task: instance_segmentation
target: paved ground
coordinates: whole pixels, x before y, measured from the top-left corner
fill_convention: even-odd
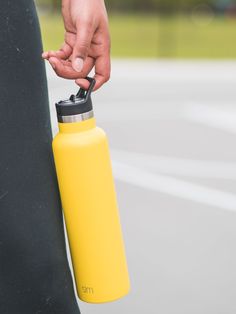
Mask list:
[[[111,148],[122,222],[132,286],[131,294],[119,301],[102,305],[91,305],[79,301],[82,313],[89,314],[235,314],[236,310],[236,152],[235,144],[236,126],[236,62],[200,62],[140,61],[113,61],[113,70],[111,82],[93,96],[97,124],[105,129],[109,137]],[[77,91],[73,83],[57,78],[49,69],[48,74],[54,131],[56,123],[54,102]]]

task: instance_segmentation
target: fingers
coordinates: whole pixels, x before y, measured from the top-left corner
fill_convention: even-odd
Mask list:
[[[72,58],[72,65],[75,71],[80,72],[82,71],[84,66],[84,62],[86,58],[87,57],[94,31],[93,26],[93,22],[88,20],[79,20],[76,25],[76,27],[77,31],[75,44],[73,49]]]
[[[46,51],[42,53],[42,58],[44,59],[48,59],[48,51]]]
[[[110,76],[110,72],[111,68],[110,63],[110,59],[109,55],[105,55],[107,56],[102,56],[98,57],[95,61],[95,73],[94,77],[96,81],[96,83],[93,90],[94,91],[100,88],[103,84],[109,80]],[[80,75],[82,76],[75,81],[77,85],[86,90],[89,88],[90,83],[86,79],[82,78],[80,78],[84,76]]]
[[[96,83],[93,90],[95,91],[96,90],[100,88],[103,84],[109,80],[110,76],[111,67],[110,62],[110,58],[109,51],[107,51],[107,52],[100,56],[95,60],[95,73],[94,77],[96,81]],[[77,84],[84,89],[86,89],[87,90],[89,86],[89,82],[85,79],[80,78],[76,79],[76,84]]]
[[[49,60],[50,63],[57,75],[60,77],[68,79],[76,79],[84,77],[86,77],[94,66],[94,60],[91,58],[86,58],[84,65],[83,71],[82,71],[79,73],[73,69],[71,62],[66,60],[60,59],[56,57],[50,57]]]
[[[47,59],[48,61],[49,57],[51,57],[56,56],[56,52],[51,50],[52,51],[46,51],[42,53],[42,57],[43,59]]]
[[[97,58],[95,64],[95,74],[94,79],[95,77],[96,83],[94,89],[94,91],[98,89],[105,83],[110,79],[111,66],[110,63],[110,57],[109,53],[107,53]]]
[[[103,84],[109,80],[110,76],[110,59],[108,63],[107,60],[101,60],[101,57],[99,61],[97,58],[95,65],[95,69],[96,73],[95,72],[94,78],[96,81],[96,83],[93,89],[93,91],[95,91],[100,88]],[[88,89],[90,84],[87,79],[83,78],[79,78],[75,80],[76,84],[80,86],[82,88],[86,90]],[[96,68],[96,64],[98,63],[102,64],[106,63],[106,70],[104,73],[104,67],[102,73],[97,72]],[[97,65],[98,69],[100,66],[100,65]]]
[[[56,52],[56,56],[61,59],[65,60],[69,58],[71,55],[73,50],[70,45],[69,45],[66,43],[64,43],[62,47],[57,51]]]
[[[97,57],[95,63],[95,74],[94,79],[95,77],[96,83],[94,89],[94,91],[101,87],[104,83],[108,81],[110,77],[111,68],[110,55],[110,37],[107,23],[102,23],[99,35],[101,36],[101,40],[102,44],[100,49],[100,53]]]
[[[59,57],[57,58],[61,59],[65,60],[69,58],[72,52],[72,48],[66,43],[64,43],[60,49],[56,51],[47,51],[42,53],[42,58],[47,60],[51,57]]]
[[[77,85],[78,85],[83,89],[88,90],[90,84],[88,80],[84,78],[78,78],[80,79],[76,79],[76,81],[75,81]]]
[[[110,38],[108,29],[106,24],[105,23],[97,33],[97,38],[93,38],[93,39],[96,43],[97,40],[97,44],[92,44],[91,47],[91,51],[94,56],[95,64],[95,75],[94,77],[96,81],[96,83],[94,87],[94,91],[100,88],[103,84],[109,80],[110,76],[111,67],[110,56]],[[87,90],[89,86],[89,82],[85,79],[81,79],[81,77],[76,80],[76,84],[77,84],[81,87]],[[101,43],[103,44],[99,44],[99,42]]]
[[[62,48],[56,51],[48,51],[43,53],[42,57],[48,60],[56,73],[60,77],[68,79],[74,79],[76,83],[84,89],[88,89],[89,83],[85,78],[95,65],[95,77],[96,83],[94,89],[95,91],[110,79],[110,43],[109,32],[107,23],[103,23],[97,28],[94,27],[93,18],[89,20],[83,19],[79,19],[76,25],[76,33],[71,33],[67,32],[65,38],[65,42],[62,47]]]

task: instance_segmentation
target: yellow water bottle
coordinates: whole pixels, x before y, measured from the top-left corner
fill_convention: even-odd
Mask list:
[[[58,102],[56,106],[59,125],[59,132],[53,140],[53,150],[60,192],[71,254],[78,296],[81,300],[91,303],[102,303],[117,300],[128,293],[130,285],[118,209],[107,140],[104,131],[96,126],[92,107],[91,92],[95,83],[95,79],[87,78],[91,82],[88,91],[80,89],[77,95],[73,95],[67,100]]]

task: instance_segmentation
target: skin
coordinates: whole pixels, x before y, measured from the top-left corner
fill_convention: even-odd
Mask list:
[[[85,78],[94,67],[95,73],[94,77],[96,81],[94,89],[95,91],[110,79],[110,41],[108,21],[104,0],[62,0],[62,14],[64,22],[65,32],[65,40],[61,48],[56,51],[46,51],[41,55],[44,59],[48,60],[51,65],[58,76],[67,79],[73,79],[81,87],[88,90],[89,83]]]

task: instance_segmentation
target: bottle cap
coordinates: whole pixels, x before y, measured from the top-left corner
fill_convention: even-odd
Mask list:
[[[96,82],[94,78],[87,77],[86,78],[90,83],[89,87],[87,91],[81,88],[79,90],[77,94],[75,95],[71,95],[69,99],[60,101],[56,104],[56,108],[58,120],[60,122],[73,122],[85,120],[92,117],[93,115],[93,109],[91,97],[91,93]]]

